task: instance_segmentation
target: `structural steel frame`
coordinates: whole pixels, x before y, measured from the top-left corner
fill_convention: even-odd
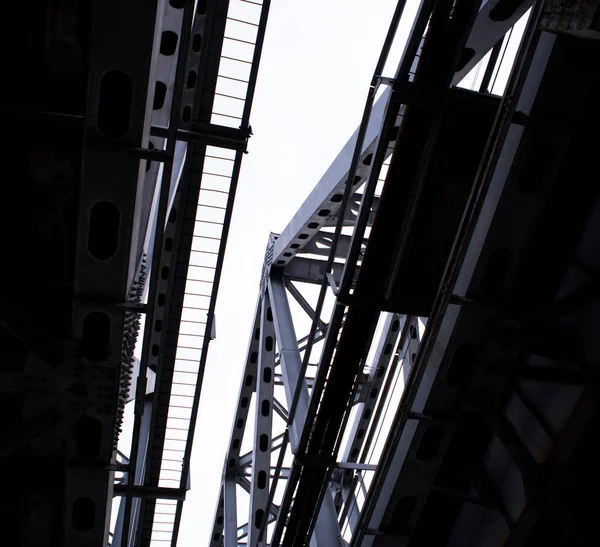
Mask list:
[[[384,78],[381,73],[405,4],[399,1],[371,86],[361,124],[281,235],[272,234],[268,243],[254,327],[211,536],[211,546],[264,545],[317,545],[372,544],[376,537],[385,537],[385,532],[369,520],[375,501],[384,490],[381,481],[395,482],[390,476],[388,459],[400,433],[412,435],[417,424],[435,423],[444,419],[424,414],[411,404],[437,333],[437,304],[432,313],[436,320],[394,312],[391,302],[362,299],[358,283],[368,253],[370,237],[379,207],[381,188],[405,112],[412,104],[453,104],[499,112],[498,116],[506,116],[506,106],[516,97],[514,84],[528,69],[531,29],[526,32],[504,103],[489,94],[490,80],[503,61],[499,47],[510,38],[505,36],[533,4],[524,1],[499,25],[488,17],[498,2],[488,2],[483,9],[464,12],[465,22],[457,41],[475,50],[475,56],[457,71],[449,72],[448,89],[428,88],[414,82],[425,42],[438,31],[432,14],[438,3],[432,0],[422,2],[395,78]],[[285,422],[284,429],[267,433],[272,417],[261,414],[264,389],[256,397],[256,419],[252,461],[241,459],[239,451],[253,393],[261,376],[256,366],[259,345],[272,335],[261,312],[264,306],[271,310],[279,359],[274,360],[275,375],[284,391],[287,406],[273,396],[269,404]],[[454,86],[482,60],[486,75],[476,93],[462,94]],[[247,525],[232,501],[236,484],[250,492]],[[307,319],[297,319],[290,307],[289,296],[310,319],[309,334],[300,338],[296,322],[304,331]],[[439,296],[456,305],[468,303],[469,299],[444,289]],[[463,497],[473,503],[496,507],[488,495]],[[382,433],[390,436],[380,454],[373,461],[374,450]],[[316,372],[311,372],[311,349],[321,343]],[[537,2],[528,28],[533,29],[543,4]],[[345,337],[344,332],[363,334],[359,344]],[[512,104],[513,119],[520,124],[521,116]],[[436,486],[439,495],[456,495]],[[391,421],[389,408],[400,413]],[[272,454],[259,459],[261,448]],[[443,283],[444,288],[453,286],[454,280]],[[484,56],[493,49],[489,64]],[[320,285],[318,295],[310,285]],[[274,435],[282,442],[270,444]],[[501,131],[501,120],[493,131]],[[392,283],[398,272],[391,272]],[[267,434],[268,444],[260,441]]]
[[[156,93],[160,92],[159,79],[168,82],[161,102],[148,109],[146,128],[155,148],[139,151],[140,157],[152,163],[144,176],[159,176],[161,181],[154,195],[147,227],[137,240],[151,260],[143,348],[135,388],[135,407],[132,443],[123,483],[115,486],[114,495],[122,496],[112,544],[126,546],[169,543],[175,547],[186,491],[190,488],[189,465],[203,377],[209,344],[215,333],[214,312],[229,227],[242,160],[251,131],[249,120],[270,3],[232,0],[228,2],[209,1],[194,8],[194,2],[185,2],[183,7],[159,2],[155,35],[156,79],[150,78],[149,90],[157,82]],[[164,57],[161,38],[165,32],[177,33],[176,55]],[[138,268],[139,250],[132,248],[132,269]],[[156,372],[154,388],[147,389],[147,376]],[[150,91],[148,101],[152,105],[153,95]],[[155,170],[156,162],[164,166]]]

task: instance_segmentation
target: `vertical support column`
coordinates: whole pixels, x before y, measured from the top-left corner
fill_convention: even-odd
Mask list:
[[[223,547],[237,547],[238,543],[237,534],[237,517],[236,482],[234,478],[225,478],[223,487],[224,493],[224,540]]]
[[[275,331],[277,338],[284,386],[288,407],[292,402],[297,384],[300,380],[304,385],[300,391],[297,409],[293,423],[289,425],[290,444],[294,453],[296,453],[304,425],[308,409],[309,399],[308,388],[304,379],[299,377],[302,363],[292,316],[285,288],[282,271],[273,269],[270,274],[268,288],[271,297]],[[311,547],[329,547],[343,544],[333,498],[328,490],[325,494],[311,541]],[[286,518],[282,514],[280,518]]]
[[[264,538],[259,541],[258,537],[263,518],[269,518],[266,509],[269,493],[273,400],[274,373],[275,363],[275,335],[272,311],[269,292],[267,290],[262,301],[260,333],[259,359],[256,382],[256,415],[254,435],[250,496],[249,526],[248,547],[263,547],[267,544]]]

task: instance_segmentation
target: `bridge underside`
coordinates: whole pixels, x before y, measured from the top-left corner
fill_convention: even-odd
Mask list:
[[[209,545],[479,547],[598,544],[594,493],[600,486],[595,439],[599,426],[600,202],[595,155],[600,147],[600,34],[598,1],[421,0],[415,21],[407,21],[399,2],[372,79],[361,123],[285,229],[269,237],[255,316]],[[81,2],[44,0],[7,5],[1,48],[5,55],[2,113],[8,129],[2,152],[5,167],[1,221],[6,261],[0,271],[0,459],[5,469],[2,527],[6,544],[25,547],[68,545],[138,547],[176,545],[190,474],[190,459],[208,347],[215,334],[215,307],[239,173],[251,131],[249,119],[269,8],[269,0],[145,0]],[[413,24],[399,67],[388,75],[387,60],[401,22]],[[122,422],[129,411],[132,433],[124,439]]]
[[[460,3],[423,1],[397,73],[386,79],[376,70],[362,123],[283,232],[269,239],[255,321],[213,529],[212,545],[357,545],[396,546],[586,545],[598,536],[593,516],[597,505],[585,494],[599,485],[600,473],[594,461],[593,441],[598,419],[597,280],[600,206],[598,185],[592,183],[599,138],[595,131],[600,115],[598,104],[600,47],[586,7],[574,8],[572,23],[564,24],[565,10],[556,4]],[[249,453],[240,454],[247,419],[254,421]],[[505,54],[512,38],[520,47],[510,61]],[[492,82],[510,70],[505,88],[499,90]],[[464,89],[473,75],[477,85]]]
[[[240,168],[251,132],[249,120],[269,6],[269,1],[224,0],[165,0],[99,1],[43,0],[5,5],[1,43],[3,54],[2,114],[7,128],[1,153],[4,164],[0,225],[6,237],[0,301],[0,460],[5,470],[3,509],[0,518],[5,544],[19,547],[175,545],[189,480],[190,455],[208,345],[214,334],[214,310]]]

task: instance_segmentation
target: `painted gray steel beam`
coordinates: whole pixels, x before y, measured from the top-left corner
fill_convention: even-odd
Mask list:
[[[285,393],[288,406],[291,404],[298,382],[305,383],[305,379],[298,376],[301,369],[301,359],[292,316],[281,272],[274,270],[269,278],[269,287],[272,303],[275,329],[279,350],[280,361]],[[309,400],[308,388],[301,389],[298,407],[293,423],[289,425],[290,435],[290,443],[295,454],[304,423]]]
[[[275,398],[273,399],[273,403],[274,411],[285,421],[289,420],[288,419],[288,413],[287,411],[281,403]]]
[[[163,150],[166,136],[159,138],[150,136],[151,125],[168,125],[174,85],[179,39],[174,56],[161,54],[160,47],[163,31],[172,32],[180,37],[183,18],[183,10],[174,8],[167,0],[157,0],[157,19],[154,31],[154,42],[150,64],[150,70],[148,84],[148,98],[145,108],[145,118],[142,145],[156,151]],[[140,161],[130,256],[130,269],[128,287],[134,281],[142,258],[145,254],[149,263],[151,261],[158,205],[158,193],[157,183],[162,167],[157,161]],[[172,204],[175,189],[177,185],[187,146],[185,143],[177,143],[173,160],[173,170],[170,187],[169,210]],[[166,91],[165,98],[160,108],[155,108],[154,100],[157,82],[165,83]]]
[[[373,442],[376,438],[377,429],[373,425],[379,423],[385,411],[391,390],[394,389],[397,367],[399,366],[404,367],[403,359],[408,344],[409,330],[410,325],[416,321],[416,317],[406,316],[402,315],[400,322],[400,328],[401,334],[397,349],[394,354],[391,363],[388,365],[389,369],[385,382],[382,387],[380,397],[377,403],[372,419],[372,424],[368,431],[361,450],[360,462],[365,462],[369,456],[369,451]]]
[[[224,523],[223,527],[224,537],[223,547],[237,547],[237,509],[236,490],[237,486],[234,478],[225,478],[223,489],[224,491]]]
[[[236,482],[238,486],[239,486],[250,495],[251,489],[251,482],[249,478],[245,475],[238,475],[236,478]],[[269,514],[275,517],[279,516],[279,507],[274,504],[273,503],[269,509]]]
[[[328,257],[330,252],[333,236],[332,232],[321,231],[302,248],[302,253],[318,255]],[[350,247],[351,236],[340,234],[335,250],[336,254],[336,258],[346,258]],[[360,256],[362,257],[366,248],[366,240],[362,243]]]
[[[325,273],[326,261],[317,259],[297,257],[285,266],[285,275],[289,280],[314,284],[321,284]],[[333,263],[333,277],[338,284],[342,276],[343,264],[339,263]],[[357,274],[356,272],[355,279]]]
[[[452,84],[457,85],[476,65],[512,27],[526,12],[533,4],[533,0],[524,0],[520,3],[510,6],[515,10],[509,10],[505,13],[500,13],[496,6],[507,3],[502,0],[490,0],[484,3],[478,14],[466,44],[465,51],[473,52],[473,55],[463,68],[455,73]]]
[[[243,471],[247,468],[252,465],[253,460],[253,456],[254,448],[253,450],[239,457],[238,469]],[[276,450],[281,447],[281,442],[285,434],[281,434],[271,439],[270,448],[270,452],[274,452]]]
[[[266,518],[265,511],[269,493],[269,487],[274,385],[275,351],[275,334],[269,292],[267,291],[262,299],[261,313],[260,342],[258,357],[258,366],[256,382],[256,409],[253,445],[249,517],[248,521],[250,526],[248,545],[254,547],[267,545],[265,539],[259,541],[258,537],[263,518]]]
[[[225,464],[225,471],[226,475],[234,476],[241,460],[240,453],[241,443],[250,408],[250,399],[256,387],[259,354],[260,348],[261,302],[259,299],[256,311],[248,347],[246,362],[238,396],[238,401],[230,438],[230,442]]]
[[[178,38],[177,61],[177,68],[175,76],[173,100],[169,108],[169,137],[166,142],[166,151],[171,161],[165,164],[161,172],[160,195],[156,224],[157,229],[154,231],[152,265],[150,271],[147,323],[153,328],[145,328],[140,371],[137,381],[140,387],[145,386],[145,370],[153,363],[157,372],[156,380],[157,386],[152,410],[151,431],[148,438],[146,463],[141,483],[148,486],[157,486],[160,473],[160,463],[164,441],[164,429],[157,427],[157,422],[166,422],[166,418],[158,416],[158,407],[164,406],[164,400],[170,396],[170,383],[167,379],[172,372],[152,361],[157,352],[151,350],[154,344],[152,339],[156,332],[155,327],[158,316],[169,326],[168,315],[165,321],[163,314],[173,312],[172,307],[159,302],[159,294],[172,296],[171,279],[176,276],[168,274],[175,271],[171,264],[185,246],[177,245],[177,253],[171,253],[162,243],[166,241],[165,234],[169,229],[176,233],[181,230],[184,215],[178,214],[178,222],[167,222],[169,202],[172,196],[172,176],[178,167],[173,162],[177,147],[175,136],[181,104],[181,95],[184,85],[184,74],[181,72],[187,68],[191,25],[193,18],[193,4],[186,2],[183,7],[182,32]],[[155,505],[155,500],[147,500],[142,505],[138,525],[132,524],[138,531],[135,544],[141,544],[150,537]],[[137,466],[136,454],[140,447],[139,423],[145,407],[140,404],[139,386],[136,399],[134,430],[132,436],[132,466]],[[130,519],[129,500],[132,493],[130,490],[124,517],[126,528]],[[162,360],[165,352],[164,345],[158,344],[159,352]],[[145,123],[145,130],[149,133],[151,122]],[[164,385],[169,385],[169,391],[164,389]],[[163,329],[165,336],[170,329]],[[177,519],[174,528],[178,526]]]
[[[287,467],[282,467],[280,470],[279,478],[287,480],[290,474],[291,468]],[[270,478],[272,479],[277,471],[277,466],[270,466]],[[273,505],[271,509],[271,514],[277,515],[278,513],[277,507]],[[244,476],[248,477],[251,473],[251,469],[246,472]]]
[[[330,217],[334,215],[339,208],[356,144],[358,133],[358,128],[344,146],[318,183],[278,238],[275,243],[273,263],[280,266],[290,263],[291,257],[284,256],[284,252],[295,254],[314,236]],[[391,92],[388,87],[374,105],[365,138],[357,175],[364,180],[368,167],[363,163],[368,155],[373,153],[375,142],[380,132],[389,97]],[[295,249],[290,247],[292,244],[297,245]]]
[[[284,388],[288,405],[292,403],[297,383],[306,381],[299,377],[302,365],[295,329],[283,278],[283,273],[279,270],[273,269],[269,277],[268,286],[272,301],[272,308],[276,335],[280,351],[280,359],[282,372],[284,379]],[[335,508],[333,498],[326,493],[316,524],[313,537],[319,547],[328,547],[334,545],[342,545],[342,541]],[[300,390],[298,404],[293,423],[288,424],[292,452],[296,453],[304,425],[309,402],[308,387],[304,383],[304,387]]]
[[[189,57],[199,57],[198,73],[202,86],[184,86],[181,115],[181,123],[187,130],[196,122],[205,122],[208,117],[212,118],[217,114],[213,110],[215,97],[218,93],[215,88],[225,37],[225,30],[231,14],[226,1],[215,1],[207,4],[205,10],[199,7],[192,31],[195,37],[200,33],[203,40],[202,47],[196,48],[192,40]],[[223,260],[243,154],[242,150],[237,150],[232,166],[227,203],[224,214],[218,256],[213,275],[213,283],[207,312],[208,316],[203,339],[197,379],[193,399],[188,433],[182,460],[181,486],[187,480],[200,398],[201,389],[206,363],[209,343],[213,336],[214,311],[223,264]],[[252,60],[247,62],[247,70],[245,99],[241,104],[242,111],[238,125],[250,136],[249,119],[270,5],[270,0],[264,0],[259,6],[261,10],[253,12],[258,19],[245,21],[256,30]],[[200,152],[197,156],[194,151],[189,154],[190,162],[186,162],[186,176],[190,186],[195,186],[195,194],[189,195],[183,209],[186,216],[181,247],[193,237],[192,227],[196,217],[201,176],[204,171],[204,152],[199,145]],[[175,547],[183,508],[183,503],[178,501],[176,511],[171,547]],[[180,333],[178,328],[169,326],[170,331],[167,343]],[[172,367],[171,355],[166,351],[164,365]],[[177,264],[179,270],[186,270],[190,260]],[[174,286],[182,287],[181,276]],[[177,77],[184,74],[178,67]],[[174,123],[168,128],[175,130]],[[161,427],[156,431],[161,434]]]
[[[219,493],[217,500],[215,515],[213,521],[213,525],[210,538],[210,546],[217,545],[221,546],[224,530],[224,524],[226,516],[225,511],[224,486],[227,479],[223,472]],[[237,505],[232,506],[237,510]],[[237,523],[237,513],[235,519]]]
[[[297,288],[290,280],[286,280],[285,287],[305,312],[311,320],[314,319],[315,314],[314,310]],[[326,324],[319,318],[318,322],[318,326],[319,330],[324,331],[326,330]]]

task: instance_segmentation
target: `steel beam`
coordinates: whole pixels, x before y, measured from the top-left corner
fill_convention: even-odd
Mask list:
[[[224,481],[231,479],[236,484],[238,470],[251,462],[252,452],[246,454],[240,458],[240,449],[250,408],[250,401],[256,386],[259,347],[261,342],[260,335],[262,301],[260,297],[257,302],[246,357],[246,361],[239,392],[237,406],[235,414],[223,471]],[[225,521],[230,518],[230,510],[236,507],[235,504],[225,505],[223,493],[217,503],[211,536],[211,546],[220,545]],[[233,516],[237,527],[237,513]],[[244,457],[244,463],[240,462]]]
[[[298,383],[303,382],[304,386],[300,388],[297,408],[292,423],[288,425],[292,452],[296,453],[302,432],[308,408],[309,396],[305,381],[300,375],[302,364],[292,316],[285,288],[282,272],[278,270],[272,270],[268,284],[271,297],[275,329],[280,351],[280,359],[288,408],[291,406]],[[341,536],[332,496],[326,493],[314,532],[314,537],[318,546],[323,547],[335,545],[341,545]]]
[[[144,405],[146,381],[146,370],[148,366],[150,350],[151,334],[152,329],[146,329],[143,343],[142,356],[137,382],[134,412],[134,430],[132,436],[131,455],[130,464],[132,468],[132,479],[128,484],[128,489],[123,516],[123,530],[137,530],[137,523],[132,526],[132,506],[133,489],[135,485],[141,427],[145,409]],[[182,29],[177,56],[177,68],[175,76],[173,100],[170,106],[169,131],[166,146],[167,153],[173,159],[176,144],[175,135],[181,102],[181,95],[184,82],[184,72],[190,36],[191,25],[193,20],[193,6],[191,1],[186,1],[184,7]],[[153,243],[152,264],[150,275],[150,294],[154,293],[159,282],[159,273],[163,251],[164,226],[167,216],[173,166],[173,161],[165,163],[160,183],[160,190],[156,224],[157,228]],[[154,320],[154,311],[157,306],[155,301],[149,298],[149,310],[148,317]],[[127,535],[123,534],[121,547],[128,547],[129,543]]]
[[[373,408],[377,399],[389,365],[393,358],[397,343],[401,333],[401,316],[397,314],[389,314],[385,320],[382,336],[373,359],[373,364],[369,379],[365,386],[365,398],[367,402],[361,402],[361,407],[357,414],[349,436],[350,440],[342,456],[342,462],[354,462],[358,461],[359,452],[366,438],[365,431],[376,426],[376,422],[372,422]],[[362,430],[362,434],[357,436],[358,430]],[[364,410],[368,410],[366,416]]]
[[[258,358],[258,366],[256,382],[256,408],[252,460],[249,521],[249,536],[248,545],[252,547],[264,547],[267,542],[258,538],[263,519],[266,518],[265,512],[269,491],[272,425],[275,358],[275,332],[273,324],[273,314],[268,290],[263,297],[261,312],[260,342]]]
[[[290,293],[297,302],[309,317],[310,319],[314,319],[315,315],[315,311],[306,300],[304,297],[292,282],[288,280],[285,281],[285,286]],[[318,317],[318,327],[320,331],[324,332],[326,329],[326,324]]]
[[[126,477],[126,483],[133,482],[134,484],[132,496],[136,498],[145,497],[143,496],[136,496],[135,490],[141,482],[146,462],[146,448],[149,441],[151,414],[153,394],[146,395],[145,408],[140,428],[140,443],[142,450],[138,452],[137,456],[138,460],[134,470],[135,476],[132,476],[131,468],[128,466],[128,471]],[[123,527],[124,521],[126,501],[126,496],[120,502],[118,515],[114,530],[113,541],[113,545],[120,545],[124,540],[124,535],[128,536],[127,540],[129,545],[133,545],[135,541],[137,530],[137,526],[130,526],[128,530]],[[140,499],[134,499],[132,501],[132,518],[133,522],[137,522],[141,504]],[[129,465],[130,460],[128,457],[127,462]]]
[[[273,408],[276,413],[286,422],[287,422],[289,416],[287,411],[281,403],[275,398],[273,398]]]
[[[326,261],[316,259],[297,257],[284,268],[285,275],[289,280],[313,284],[321,284],[326,274]],[[341,278],[343,267],[342,263],[334,263],[332,266],[332,275],[337,285]]]
[[[178,488],[157,487],[137,485],[133,487],[132,492],[133,497],[151,499],[161,499],[180,500],[185,499],[186,491]],[[113,493],[116,496],[126,496],[128,493],[128,488],[126,484],[119,484],[114,486]]]
[[[310,254],[323,256],[327,257],[331,250],[332,238],[333,234],[322,230],[303,247],[302,254]],[[349,252],[351,240],[351,235],[340,234],[335,251],[336,258],[345,258]],[[361,248],[361,257],[366,247],[367,239],[364,239]],[[360,199],[363,195],[358,195],[356,200],[352,199],[358,205],[360,205]],[[354,225],[355,218],[353,214],[351,221],[347,225]],[[336,226],[332,220],[331,225]],[[349,210],[353,213],[352,209]]]
[[[281,266],[288,264],[293,256],[301,249],[317,234],[328,218],[335,214],[340,206],[340,198],[344,191],[359,133],[358,128],[341,150],[326,172],[281,234],[276,242],[274,252],[274,264]],[[357,185],[365,177],[368,167],[367,156],[373,152],[374,145],[379,135],[391,90],[386,89],[375,104],[373,108],[360,153],[360,165],[355,175],[357,179],[352,181],[352,185]],[[284,253],[291,253],[289,258]]]
[[[466,60],[453,77],[452,84],[457,85],[495,45],[502,39],[533,4],[535,0],[524,0],[520,2],[512,2],[508,7],[508,3],[502,0],[489,0],[483,5],[478,14],[466,44],[463,55]],[[506,6],[508,10],[502,7]]]
[[[237,486],[235,480],[232,478],[226,478],[224,482],[224,523],[223,527],[224,535],[223,547],[237,547],[237,511],[236,490]]]
[[[269,292],[271,296],[275,330],[279,349],[279,355],[286,399],[289,408],[292,402],[298,382],[305,383],[305,379],[300,377],[302,361],[300,355],[294,324],[287,296],[283,277],[280,271],[273,270],[269,279]],[[293,421],[289,426],[290,432],[290,443],[294,454],[296,451],[304,423],[308,405],[308,388],[304,387],[301,391],[297,411]]]
[[[238,467],[240,470],[244,470],[248,467],[252,465],[254,449],[253,450],[243,455],[239,458]],[[282,446],[282,441],[285,435],[284,433],[283,433],[271,439],[270,444],[270,452],[273,452]]]
[[[181,129],[177,130],[176,135],[177,140],[180,141],[235,150],[245,152],[249,136],[248,130],[236,129],[215,124],[198,124],[195,130],[187,130]],[[168,128],[157,126],[151,127],[151,135],[164,138],[168,135]]]

